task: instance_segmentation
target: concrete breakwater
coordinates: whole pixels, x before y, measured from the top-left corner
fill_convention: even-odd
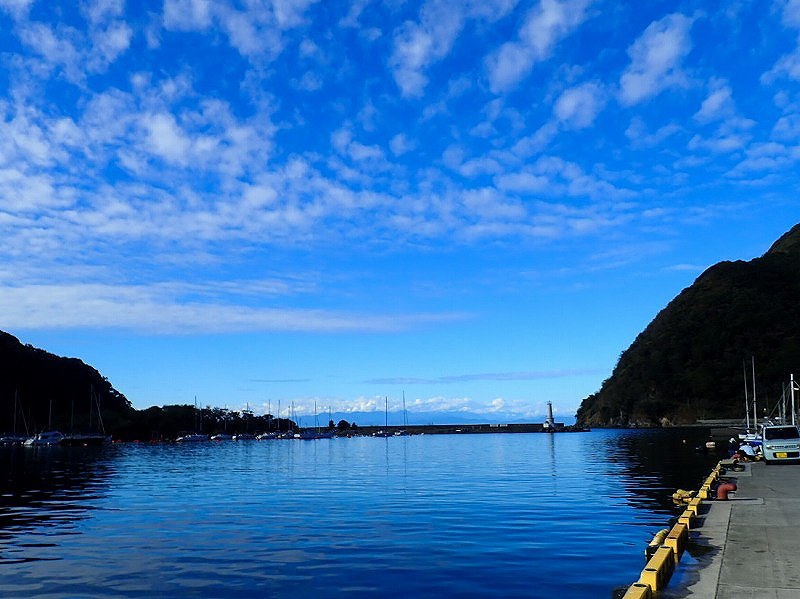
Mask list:
[[[708,599],[731,599],[739,597],[774,599],[800,598],[800,538],[796,533],[800,518],[800,465],[787,463],[767,466],[764,462],[746,462],[739,471],[727,469],[728,461],[721,461],[679,517],[667,538],[647,563],[639,579],[624,593],[624,599],[675,599],[689,597]],[[728,494],[727,500],[719,500],[710,492],[715,482],[736,484],[736,491]],[[685,561],[682,557],[685,551],[693,558]]]
[[[356,429],[348,431],[355,434],[368,436],[377,433],[386,433],[392,435],[396,433],[404,433],[412,435],[423,434],[472,434],[495,433],[532,433],[555,432],[585,432],[590,429],[576,426],[568,426],[558,423],[551,429],[547,429],[542,423],[510,423],[508,424],[476,424],[408,425],[402,426],[398,425],[382,426],[360,426]]]

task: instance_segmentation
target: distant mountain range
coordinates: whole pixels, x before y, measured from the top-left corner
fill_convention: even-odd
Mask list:
[[[444,424],[504,424],[544,422],[544,415],[537,418],[524,418],[518,414],[489,412],[485,413],[433,411],[429,412],[414,412],[410,411],[404,416],[401,411],[394,412],[390,411],[388,415],[388,426],[419,425]],[[355,423],[360,426],[383,426],[387,421],[385,413],[378,411],[369,412],[334,412],[332,416],[335,423],[344,420]],[[569,425],[574,424],[575,420],[574,416],[565,416],[556,415],[556,421]],[[319,416],[320,425],[327,425],[329,418],[327,414]],[[301,424],[311,424],[314,416],[305,416],[301,419]]]
[[[750,384],[752,359],[754,363],[759,407],[770,411],[778,402],[792,372],[796,377],[800,368],[800,224],[776,241],[764,255],[751,261],[721,262],[708,269],[666,306],[622,354],[612,374],[596,393],[584,399],[577,413],[578,423],[590,426],[646,426],[691,423],[697,419],[744,418],[745,379]]]

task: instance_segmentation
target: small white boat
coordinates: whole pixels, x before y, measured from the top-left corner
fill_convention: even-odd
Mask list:
[[[180,436],[175,440],[178,442],[201,442],[208,441],[208,436],[203,434],[197,433],[193,433]]]
[[[256,436],[252,434],[248,433],[241,433],[243,434],[238,434],[233,436],[233,440],[237,441],[244,440],[252,440],[256,439]]]
[[[221,441],[232,440],[233,436],[226,433],[221,433],[213,435],[209,438],[213,441]]]
[[[57,431],[45,431],[37,434],[25,440],[24,445],[27,446],[51,446],[60,444],[65,435]]]

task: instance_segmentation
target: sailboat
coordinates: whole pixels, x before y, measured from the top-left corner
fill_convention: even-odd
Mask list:
[[[198,432],[188,433],[177,437],[176,441],[181,442],[203,442],[208,440],[208,436]],[[198,422],[197,401],[195,396],[194,414],[195,426],[195,430],[198,431]]]
[[[408,427],[408,422],[406,406],[404,390],[402,395],[403,409],[403,423],[404,427]],[[408,436],[409,434],[405,428],[394,432],[394,436]]]
[[[0,436],[0,444],[2,445],[23,444],[28,437],[28,435],[21,435],[17,433],[17,413],[20,412],[23,417],[23,423],[25,424],[26,432],[27,434],[27,423],[24,422],[24,413],[21,412],[18,407],[18,397],[16,389],[15,391],[14,402],[13,425],[13,429],[12,433],[8,433]]]
[[[738,435],[740,442],[754,446],[758,446],[762,444],[762,440],[761,436],[758,432],[757,408],[754,359],[751,355],[753,396],[753,429],[755,432],[750,433],[749,406],[747,392],[747,378],[746,367],[743,362],[745,390],[746,421],[747,421],[745,433]]]
[[[242,416],[245,421],[246,432],[233,435],[233,440],[237,441],[248,440],[252,440],[256,439],[256,435],[249,432],[249,421],[253,413],[249,409],[249,401],[246,404],[246,410],[241,413]]]
[[[53,430],[49,430],[38,433],[24,441],[25,446],[46,446],[59,445],[64,436],[61,432]],[[48,429],[51,429],[52,413],[52,400],[50,400],[48,419]]]
[[[385,426],[384,430],[380,430],[372,434],[372,436],[377,437],[389,437],[393,435],[388,431],[388,395],[385,398]]]
[[[90,389],[90,396],[89,419],[88,432],[82,433],[71,433],[65,436],[61,439],[60,444],[68,446],[100,446],[111,442],[111,437],[106,434],[99,405],[99,399],[94,392],[93,386]],[[96,405],[99,425],[99,431],[92,432],[93,426],[93,410]]]

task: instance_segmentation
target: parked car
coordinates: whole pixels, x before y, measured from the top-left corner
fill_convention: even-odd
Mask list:
[[[800,460],[800,433],[795,425],[769,425],[762,428],[762,440],[763,444],[762,448],[764,461],[766,465],[781,461]]]

